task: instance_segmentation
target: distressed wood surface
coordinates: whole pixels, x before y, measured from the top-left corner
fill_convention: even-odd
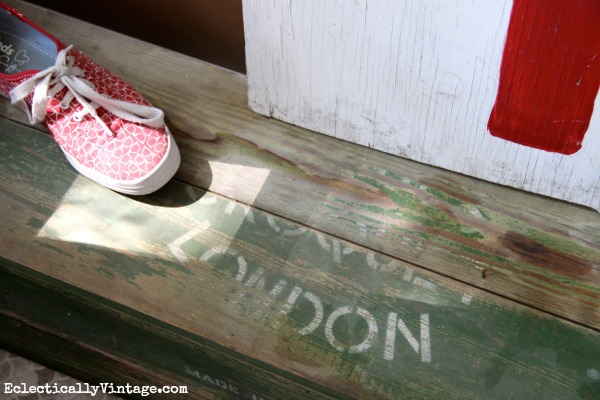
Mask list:
[[[136,86],[155,104],[166,110],[182,151],[182,166],[177,177],[188,183],[376,251],[588,327],[600,330],[600,214],[592,210],[525,193],[384,154],[256,115],[247,109],[246,80],[244,76],[47,11],[18,2],[10,2],[67,43],[74,43],[93,58]],[[24,122],[21,111],[2,101],[2,115]],[[99,36],[111,45],[99,45]]]
[[[149,382],[183,382],[192,388],[190,397],[288,399],[299,398],[460,399],[527,398],[564,399],[599,396],[600,333],[543,313],[372,250],[244,204],[175,181],[154,195],[141,198],[122,197],[74,173],[48,135],[2,118],[0,122],[0,204],[5,211],[0,236],[0,311],[4,319],[15,320],[132,369],[131,377],[149,371]],[[217,381],[227,383],[225,388],[218,387]]]
[[[62,332],[49,333],[45,330],[35,328],[36,321],[26,321],[21,317],[16,317],[5,312],[0,312],[0,336],[3,349],[8,349],[12,352],[35,360],[46,367],[62,371],[84,382],[91,384],[111,383],[115,385],[147,385],[150,376],[156,386],[171,385],[178,382],[157,375],[149,370],[145,370],[138,365],[133,367],[123,359],[100,352],[96,352],[94,348],[74,344],[74,342],[65,338]],[[168,398],[179,399],[185,399],[190,397],[170,394]],[[191,388],[190,392],[196,395],[198,391]],[[203,393],[210,393],[210,389],[204,389]],[[38,299],[38,301],[46,302],[46,299]],[[40,293],[39,287],[34,291]],[[71,321],[62,321],[67,324]],[[55,293],[49,294],[56,297]],[[182,380],[178,379],[181,385]],[[1,393],[5,393],[3,388]]]
[[[247,0],[243,1],[250,105],[257,112],[329,135],[410,159],[533,192],[600,209],[600,119],[598,89],[600,77],[598,29],[600,10],[596,1],[572,3],[525,1],[527,8],[520,7],[516,15],[511,14],[513,1],[365,0],[347,2],[317,1],[311,2]],[[517,140],[519,136],[545,136],[548,147],[559,134],[551,128],[560,127],[565,132],[589,122],[581,150],[571,155],[544,151],[495,137],[488,130],[488,122],[496,100],[494,127],[498,131],[512,129],[507,136]],[[505,43],[510,19],[520,27],[513,36],[525,38],[510,51],[521,58],[519,62],[503,59],[508,64],[502,87],[506,88],[497,99]],[[592,26],[582,34],[589,39],[587,46],[574,40],[568,48],[570,33],[581,29],[586,24]],[[589,88],[585,105],[569,97],[584,91]],[[591,112],[595,98],[596,107],[589,121],[581,115]],[[574,53],[580,53],[579,61],[570,60]],[[567,119],[572,110],[577,110],[577,115]],[[529,86],[534,92],[527,98]],[[575,20],[578,24],[563,24]]]

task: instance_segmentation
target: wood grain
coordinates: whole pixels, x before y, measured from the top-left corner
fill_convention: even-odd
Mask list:
[[[75,343],[64,338],[63,334],[51,334],[41,329],[34,327],[36,321],[26,321],[0,311],[0,336],[2,340],[2,346],[9,349],[13,352],[26,356],[40,364],[59,370],[90,384],[98,385],[104,383],[112,383],[114,387],[118,385],[148,385],[150,376],[152,379],[152,384],[158,387],[180,383],[180,379],[170,381],[149,370],[144,370],[138,366],[133,367],[124,360],[101,352],[97,352],[92,348]],[[176,394],[170,394],[169,398],[180,399],[188,399],[189,395],[183,396]],[[204,391],[202,398],[211,398],[209,389]],[[189,391],[193,396],[198,395],[197,391]]]
[[[74,42],[90,56],[136,86],[155,104],[166,109],[184,157],[178,179],[328,234],[512,300],[595,329],[600,329],[600,215],[591,210],[481,181],[389,155],[321,135],[255,114],[248,109],[245,76],[47,11],[21,3],[12,2],[43,26],[68,43]],[[3,102],[3,115],[23,121],[20,111]],[[110,46],[99,45],[97,37],[102,37]]]
[[[600,333],[551,316],[336,237],[236,201],[174,181],[158,193],[142,198],[125,197],[99,186],[74,172],[50,137],[30,128],[1,118],[0,123],[0,205],[5,211],[0,239],[0,313],[47,334],[51,338],[61,338],[96,355],[103,355],[138,374],[149,370],[148,381],[189,384],[193,398],[286,398],[461,399],[525,397],[529,398],[576,399],[583,393],[598,395],[600,387],[593,379],[600,353]],[[237,390],[215,388],[216,380],[233,385]]]
[[[596,21],[600,18],[596,2],[579,3],[567,7],[531,2],[532,15],[511,15],[512,1],[364,0],[348,2],[314,1],[310,3],[289,0],[274,2],[247,0],[243,2],[250,106],[259,113],[368,147],[490,181],[600,209],[600,116],[598,105],[597,35],[589,32],[589,53],[581,43],[572,43],[571,51],[565,51],[564,40],[572,26],[582,26],[587,18]],[[518,102],[533,81],[540,88],[527,104],[507,110],[503,122],[539,120],[539,125],[515,126],[511,138],[537,134],[526,130],[550,124],[568,130],[583,123],[585,113],[579,110],[574,120],[560,124],[570,114],[569,107],[590,111],[596,98],[596,108],[580,151],[570,156],[539,150],[492,136],[487,125],[498,91],[500,68],[510,18],[523,25],[524,43],[536,43],[527,49],[523,44],[516,50],[522,57],[522,65],[534,65],[528,75],[522,67],[505,77],[504,84],[511,87],[511,99],[500,98],[498,104]],[[551,30],[559,33],[548,37],[551,23],[543,23],[546,12],[561,22]],[[578,9],[580,24],[563,25],[563,21],[573,21],[569,8]],[[551,92],[555,82],[572,72],[573,76]],[[536,39],[534,32],[546,35],[547,39]],[[550,65],[556,65],[556,71],[545,74]],[[540,22],[540,30],[534,30],[532,21]],[[581,92],[585,99],[567,97]],[[554,139],[546,137],[548,149]],[[584,63],[580,69],[574,68],[576,63]]]

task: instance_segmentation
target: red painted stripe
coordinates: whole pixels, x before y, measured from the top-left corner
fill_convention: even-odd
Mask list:
[[[600,85],[600,0],[514,0],[502,61],[498,94],[488,122],[488,130],[494,136],[535,148],[565,154],[572,154],[579,150],[591,118],[594,104]]]

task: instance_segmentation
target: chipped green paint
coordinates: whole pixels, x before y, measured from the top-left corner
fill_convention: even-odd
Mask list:
[[[136,279],[141,275],[145,275],[150,277],[157,276],[166,278],[168,275],[165,269],[153,267],[150,263],[142,259],[135,259],[131,260],[123,259],[113,252],[107,251],[102,259],[97,262],[94,267],[100,272],[113,279],[117,277],[124,279],[128,282],[135,285]]]
[[[229,399],[325,399],[332,398],[333,391],[308,381],[294,377],[295,382],[290,380],[290,375],[212,342],[165,324],[139,312],[53,280],[30,271],[21,271],[19,266],[4,259],[0,263],[0,289],[4,295],[0,299],[0,310],[10,310],[25,320],[44,326],[48,341],[56,340],[54,336],[86,343],[83,348],[96,356],[98,352],[110,352],[122,359],[127,359],[165,375],[169,384],[186,385],[194,392],[199,392],[194,387],[200,387],[204,395],[218,396]],[[205,374],[232,383],[238,390],[228,393],[202,379]],[[85,370],[95,370],[94,366],[88,365],[88,358],[76,359],[71,358],[67,366],[82,365]],[[145,376],[139,385],[158,384]],[[128,361],[122,364],[125,374],[131,365]],[[94,371],[113,381],[115,377],[106,377],[106,371]],[[31,307],[27,304],[47,304],[47,307]],[[47,285],[36,285],[36,280],[43,280]],[[0,321],[7,317],[0,311]],[[335,398],[347,398],[336,393]],[[0,328],[0,336],[4,338],[9,335],[3,335]],[[254,364],[251,369],[245,367],[250,364]],[[20,336],[19,343],[25,338]]]
[[[496,262],[502,265],[513,265],[513,262],[509,258],[500,256],[489,252],[470,247],[460,243],[452,241],[444,240],[439,240],[444,244],[450,247],[460,250],[460,255],[462,252],[466,252],[470,254],[475,255],[483,259],[486,259],[490,261]]]
[[[355,178],[379,190],[388,197],[395,204],[401,208],[393,209],[384,209],[378,206],[362,206],[356,203],[352,204],[355,207],[362,207],[368,211],[403,220],[415,222],[424,227],[443,230],[471,238],[478,239],[484,239],[484,237],[476,228],[467,226],[453,221],[451,217],[441,209],[425,204],[411,192],[387,185],[384,183],[372,178],[355,174]]]
[[[427,187],[425,190],[429,193],[455,207],[461,207],[466,206],[464,202],[446,194],[445,194],[439,190]]]
[[[598,254],[597,248],[587,247],[572,241],[567,241],[550,233],[529,227],[522,229],[524,235],[534,240],[547,247],[569,254],[574,254],[583,257],[588,257],[600,263],[600,254]],[[596,245],[600,246],[600,242],[596,243]],[[591,243],[590,246],[595,245]]]
[[[211,381],[203,379],[206,373],[275,398],[288,390],[298,399],[309,389],[312,397],[407,399],[516,398],[577,399],[582,390],[593,394],[594,382],[586,371],[600,369],[600,337],[599,333],[486,293],[328,234],[251,207],[176,182],[144,203],[100,188],[70,172],[58,176],[52,186],[37,185],[39,206],[6,215],[3,222],[15,232],[0,237],[6,249],[3,254],[0,304],[4,313],[16,314],[56,334],[64,333],[75,343],[125,359],[166,376],[179,376],[208,390]],[[7,151],[20,156],[10,162],[27,172],[40,163],[35,153],[19,153],[17,149],[27,146],[23,134],[6,139],[18,144]],[[12,180],[3,186],[3,194],[12,193],[14,204],[29,193],[24,189],[46,178],[30,173],[31,181]],[[432,215],[450,230],[469,229],[445,215]],[[52,313],[41,312],[35,298],[53,300]],[[421,211],[428,208],[410,193],[399,194]],[[434,230],[426,234],[449,248],[459,243],[433,235]],[[6,179],[7,160],[0,156],[0,170]],[[260,380],[252,371],[268,372],[268,379]],[[64,159],[47,159],[53,169]],[[30,135],[26,141],[48,140]],[[45,261],[29,266],[32,259]],[[393,187],[381,186],[393,194]]]
[[[426,184],[401,176],[391,171],[372,168],[368,166],[368,169],[379,174],[380,175],[391,178],[400,183],[411,186],[420,190],[424,190],[439,199],[442,200],[452,206],[460,209],[464,212],[466,209],[467,203],[459,199],[440,190],[431,187]],[[450,184],[445,181],[446,186]],[[459,187],[460,191],[464,189]],[[451,186],[457,187],[455,184]]]
[[[479,212],[482,217],[488,221],[492,221],[492,220],[488,213],[481,207],[475,207],[475,209]]]
[[[62,248],[61,246],[57,246],[50,243],[39,241],[37,244],[58,254],[67,258],[71,258],[71,259],[75,258],[75,254],[74,254],[67,250]]]
[[[49,25],[116,69],[129,54],[145,53],[152,62],[131,70],[121,69],[128,81],[161,102],[176,124],[188,130],[177,135],[184,159],[178,178],[256,207],[235,206],[232,214],[225,214],[232,202],[201,203],[207,196],[196,190],[187,198],[188,187],[174,182],[157,201],[148,202],[115,196],[77,178],[51,139],[40,140],[24,127],[1,125],[9,137],[0,141],[4,217],[2,249],[26,271],[36,268],[44,273],[27,281],[35,285],[19,294],[22,273],[13,285],[1,279],[0,304],[7,293],[25,307],[32,298],[62,302],[66,312],[89,300],[75,323],[57,310],[56,319],[34,314],[41,328],[52,326],[52,335],[77,326],[67,343],[89,345],[127,359],[126,369],[138,362],[159,377],[190,378],[206,389],[216,376],[201,369],[215,360],[193,345],[221,346],[237,363],[229,371],[234,379],[252,370],[272,372],[261,384],[269,387],[302,386],[320,379],[317,392],[328,386],[331,397],[340,397],[341,390],[356,398],[598,398],[598,366],[586,364],[597,356],[600,304],[597,281],[582,279],[595,273],[598,243],[597,216],[566,204],[558,205],[528,196],[354,146],[254,115],[246,105],[247,89],[245,77],[165,52],[61,16],[37,10]],[[104,242],[93,236],[75,245],[74,238],[56,236],[63,230],[48,230],[55,236],[37,237],[40,228],[26,224],[33,217],[45,222],[67,198],[71,187],[81,199],[87,191],[92,203],[71,204],[83,221],[98,222],[99,208],[89,207],[97,200],[128,212],[140,207],[154,224],[147,226],[153,237],[138,241],[141,231],[124,229],[125,215],[109,215],[117,224],[90,226],[88,233],[102,231],[110,240]],[[362,353],[339,352],[327,339],[326,320],[340,308],[350,305],[370,312],[380,329],[376,340]],[[399,208],[374,187],[353,177],[355,173],[410,192],[426,205],[441,209],[451,221],[450,230],[435,229],[408,219],[367,211],[361,204]],[[269,169],[269,176],[257,197],[241,198],[248,184],[231,172],[225,186],[209,169],[212,161]],[[151,270],[165,271],[166,277],[145,272],[121,276],[116,265],[113,280],[94,268],[102,250],[108,249],[132,262],[143,260]],[[547,270],[547,259],[528,257],[529,249],[540,255],[552,250],[551,240],[540,243],[529,229],[545,232],[565,241],[556,251],[585,258],[567,268]],[[331,330],[334,337],[353,345],[363,340],[365,318],[341,313]],[[412,343],[397,329],[393,361],[387,364],[380,358],[387,339],[387,320],[402,319],[413,336]],[[412,345],[420,344],[420,314],[429,314],[432,362],[424,364]],[[139,328],[136,341],[112,343],[111,327],[124,320]],[[323,322],[310,334],[299,335],[313,315],[307,290],[323,301]],[[227,253],[201,260],[208,245],[238,252],[247,262],[247,273],[237,280],[235,257]],[[107,311],[100,336],[84,328],[98,307]],[[460,294],[450,305],[438,304],[443,295],[432,291],[431,282]],[[317,229],[299,236],[305,241],[294,242],[293,227],[277,215]],[[510,299],[596,329],[585,329],[502,299]],[[302,290],[288,314],[280,313],[296,286]],[[97,51],[97,37],[119,44],[108,51]],[[205,230],[197,224],[217,215],[224,220]],[[344,254],[341,238],[364,245]],[[451,229],[469,232],[472,226],[485,237],[473,239]],[[197,132],[220,132],[214,140],[198,140]],[[274,299],[270,295],[284,276],[289,282]],[[311,393],[293,392],[273,398],[307,398]],[[471,273],[478,267],[495,271],[491,278]],[[352,322],[364,325],[354,337],[349,333]],[[180,348],[170,352],[172,338],[182,339]],[[264,280],[248,281],[262,267]],[[70,283],[57,288],[52,275]],[[482,254],[472,254],[450,244],[459,244]],[[233,397],[213,391],[202,397]],[[76,297],[68,296],[77,286],[84,289]],[[568,242],[593,250],[585,254]],[[349,264],[330,261],[337,254]],[[448,278],[426,273],[421,268],[438,272]],[[254,226],[242,211],[256,217]],[[473,368],[460,375],[464,363]],[[180,78],[193,69],[195,77]],[[552,253],[549,260],[556,260],[563,254]],[[254,215],[256,208],[271,214]],[[335,199],[355,200],[344,205]],[[579,298],[571,294],[582,286]],[[377,250],[395,257],[386,259]]]
[[[329,204],[324,207],[336,212],[336,219],[350,222],[356,226],[357,221],[367,221],[376,225],[364,225],[364,228],[369,229],[373,229],[377,232],[382,230],[389,234],[388,230],[395,232],[400,232],[407,235],[414,236],[427,240],[431,239],[432,235],[422,231],[409,229],[401,226],[387,224],[380,220],[370,216],[366,216],[358,213],[348,212],[346,208],[340,207],[335,207],[331,204]],[[359,203],[341,200],[342,199],[332,199],[333,201],[356,209],[360,209],[375,213],[380,215],[385,214],[385,210],[381,207],[372,205],[366,206]],[[355,217],[356,219],[345,217],[342,216],[347,215]]]
[[[43,227],[44,226],[44,222],[34,217],[32,217],[27,223],[28,226],[39,229]]]
[[[571,239],[571,232],[564,233],[560,236],[553,232],[556,228],[548,223],[547,219],[541,218],[536,222],[541,228],[532,224],[529,220],[534,217],[529,214],[522,215],[521,218],[510,218],[505,215],[501,215],[491,210],[487,210],[490,214],[494,215],[493,220],[497,229],[504,229],[518,233],[543,245],[566,254],[571,254],[587,258],[594,262],[600,262],[600,230],[596,229],[591,229],[585,240],[590,246],[584,246],[581,240],[576,241]],[[565,226],[564,229],[569,230],[569,227]]]
[[[527,227],[557,235],[568,246],[569,241],[594,249],[600,241],[597,229],[599,214],[568,204],[549,201],[526,193],[499,187],[474,179],[377,152],[256,115],[246,106],[247,84],[244,76],[210,66],[93,26],[55,14],[48,19],[46,13],[19,2],[24,7],[66,38],[76,39],[79,47],[113,68],[152,99],[159,100],[172,119],[176,140],[182,145],[183,161],[178,177],[189,183],[298,222],[336,237],[343,237],[372,249],[382,250],[388,254],[504,297],[600,329],[600,301],[596,295],[574,303],[562,286],[550,291],[522,278],[526,273],[473,256],[473,264],[460,254],[451,254],[455,249],[435,241],[439,236],[479,250],[511,259],[512,255],[503,235],[508,231],[506,221],[519,220]],[[463,225],[475,227],[485,238],[472,238],[446,231],[437,231],[424,243],[418,235],[403,234],[403,229],[431,231],[429,227],[419,227],[417,223],[380,215],[383,225],[364,229],[359,214],[370,215],[367,211],[349,205],[332,219],[327,205],[335,198],[353,199],[360,203],[377,205],[386,198],[370,186],[353,178],[354,172],[409,190],[425,203],[442,209]],[[268,169],[269,175],[258,196],[254,197],[256,187],[241,176],[221,170],[226,176],[211,176],[211,161]],[[36,154],[42,166],[47,147],[57,148],[50,141],[27,145],[24,150]],[[143,70],[123,68],[122,61],[132,54],[142,54],[150,61],[139,66]],[[427,188],[439,190],[445,195],[464,202],[464,207],[454,206],[428,192]],[[27,123],[20,111],[5,105],[2,110],[4,116]],[[97,40],[99,36],[118,44],[110,52],[98,51]],[[493,280],[482,280],[474,266],[497,271]],[[519,261],[536,266],[538,275],[544,273],[546,260],[539,262],[531,259]],[[36,187],[30,187],[29,191],[33,200],[27,207],[38,205]],[[597,266],[597,251],[582,259]],[[581,276],[595,274],[594,269],[587,263]],[[357,217],[342,220],[350,212]],[[415,247],[415,242],[422,242],[420,248]]]
[[[469,213],[469,207],[473,207],[482,217],[488,221],[495,221],[498,227],[502,227],[504,223],[507,228],[524,235],[546,246],[565,253],[578,255],[584,257],[591,257],[600,263],[600,255],[596,249],[591,249],[571,240],[566,240],[557,236],[539,229],[535,229],[518,219],[510,219],[497,215],[492,219],[490,213],[498,214],[490,210],[485,210],[483,207],[470,205],[459,199],[441,191],[430,187],[425,184],[400,176],[392,172],[370,169],[383,176],[391,178],[406,185],[423,190],[446,202],[452,206],[458,208],[464,213]],[[381,190],[384,184],[372,179],[370,179],[366,182]],[[485,238],[480,232],[473,232],[472,235],[466,234],[469,237],[479,239]],[[458,227],[459,231],[468,232],[468,228]],[[383,191],[386,195],[390,195],[389,190]],[[410,206],[414,206],[414,202],[410,202]],[[448,181],[444,183],[448,186]]]

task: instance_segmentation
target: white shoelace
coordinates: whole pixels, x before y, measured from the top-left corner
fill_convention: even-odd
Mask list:
[[[109,98],[95,91],[92,83],[82,78],[84,74],[82,70],[74,65],[73,57],[67,57],[67,53],[72,48],[72,44],[58,53],[55,65],[39,72],[18,85],[10,92],[11,102],[23,108],[27,114],[31,123],[43,122],[46,116],[48,100],[66,87],[68,90],[61,102],[61,107],[67,109],[74,98],[83,106],[83,110],[79,111],[72,117],[76,120],[80,120],[86,115],[90,115],[113,137],[114,133],[98,115],[96,109],[100,107],[118,117],[131,122],[138,123],[155,128],[164,127],[164,113],[160,109]],[[33,92],[31,111],[24,100]]]

